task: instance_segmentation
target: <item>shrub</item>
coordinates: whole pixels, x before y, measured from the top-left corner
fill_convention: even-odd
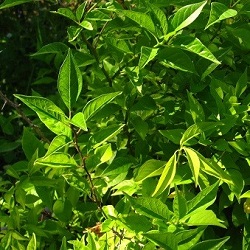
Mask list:
[[[28,5],[31,9],[36,6],[37,19],[50,42],[44,44],[41,38],[37,51],[29,51],[30,62],[34,67],[26,92],[19,86],[13,102],[11,94],[16,92],[13,86],[0,92],[1,97],[13,114],[9,117],[4,106],[0,122],[2,132],[0,153],[6,164],[1,181],[1,248],[6,249],[191,249],[249,249],[249,226],[248,215],[250,210],[249,177],[249,103],[248,74],[250,42],[249,37],[249,4],[247,0],[229,1],[182,1],[134,1],[72,1],[47,4],[44,10],[41,5]],[[0,10],[31,1],[5,1],[0,6]],[[48,18],[46,26],[42,26],[40,12]],[[7,72],[11,66],[6,64],[3,72]],[[12,157],[13,152],[19,152],[18,157]],[[7,39],[3,46],[9,48]],[[55,25],[48,20],[56,20]]]

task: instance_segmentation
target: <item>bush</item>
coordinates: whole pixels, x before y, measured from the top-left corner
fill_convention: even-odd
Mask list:
[[[22,51],[21,57],[14,53],[10,58],[14,60],[26,60],[31,67],[12,67],[9,60],[2,69],[4,80],[0,94],[4,104],[0,121],[2,131],[0,156],[5,164],[1,177],[0,244],[3,249],[200,249],[248,249],[250,201],[249,184],[249,156],[250,150],[248,68],[250,60],[249,19],[250,4],[246,0],[230,1],[198,1],[194,0],[156,1],[85,1],[81,3],[74,1],[60,2],[52,1],[15,6],[32,0],[14,1],[5,0],[0,6],[6,26],[9,13],[19,7],[26,15],[24,25],[21,17],[14,15],[14,28],[7,33],[1,43],[5,57],[7,51]],[[31,46],[16,43],[20,35],[26,36]],[[13,77],[17,80],[20,74],[23,78],[19,84],[10,85]],[[7,34],[12,34],[15,39],[10,41]],[[36,20],[37,26],[31,22],[30,16]],[[27,21],[30,26],[28,33],[26,29]],[[30,31],[38,34],[36,39]],[[20,27],[20,34],[14,32]],[[24,83],[28,83],[24,91]]]

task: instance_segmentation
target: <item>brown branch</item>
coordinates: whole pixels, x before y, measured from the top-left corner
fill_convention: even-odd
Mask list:
[[[106,216],[102,208],[102,205],[100,199],[98,197],[97,192],[95,187],[90,173],[87,168],[86,163],[86,156],[84,156],[80,148],[78,143],[77,136],[78,135],[74,129],[72,127],[72,130],[74,134],[74,145],[76,150],[80,157],[82,161],[82,167],[86,173],[90,184],[91,194],[93,201],[97,204],[98,208],[102,213],[105,217],[107,217]]]
[[[2,111],[6,104],[14,108],[19,115],[37,134],[41,139],[43,141],[50,144],[50,141],[45,137],[43,133],[38,126],[33,123],[24,113],[20,107],[21,106],[12,101],[2,93],[4,92],[0,91],[0,100],[1,98],[4,102],[2,109]]]

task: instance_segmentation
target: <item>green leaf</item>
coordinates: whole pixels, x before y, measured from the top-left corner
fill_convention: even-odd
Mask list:
[[[242,24],[235,28],[228,27],[227,29],[229,34],[227,35],[231,38],[228,39],[232,39],[233,43],[234,43],[242,50],[249,50],[250,48],[250,36],[248,35],[250,30],[250,25],[247,21],[247,23]]]
[[[225,228],[227,227],[221,223],[223,221],[221,221],[216,217],[215,213],[211,210],[198,210],[197,212],[192,215],[186,224],[189,226],[194,226],[211,225],[220,227]]]
[[[36,236],[35,233],[32,233],[32,236],[28,244],[27,249],[28,250],[36,250],[37,248],[36,240]]]
[[[104,176],[118,175],[122,173],[127,173],[129,169],[133,163],[129,157],[118,157],[114,159],[110,165],[106,168],[105,167],[104,171],[99,175]]]
[[[86,123],[85,118],[82,112],[78,112],[80,113],[75,114],[70,121],[70,123],[79,128],[83,130],[84,131],[88,131]]]
[[[77,100],[81,92],[82,88],[82,77],[81,72],[78,67],[70,49],[69,49],[66,57],[60,69],[58,77],[58,90],[63,101],[69,110],[70,111]]]
[[[248,192],[243,193],[240,197],[241,199],[244,198],[250,198],[250,190],[246,191]]]
[[[22,185],[18,185],[16,188],[15,195],[16,201],[21,205],[23,209],[25,209],[26,201],[26,191],[20,186]]]
[[[97,246],[96,242],[97,243],[95,239],[95,233],[89,232],[88,233],[87,240],[88,244],[87,245],[89,249],[93,250],[97,250]]]
[[[228,7],[221,3],[217,2],[212,2],[211,5],[211,9],[209,19],[207,24],[205,28],[206,29],[215,24],[225,19],[233,17],[237,15],[238,14],[236,10],[232,9],[229,9]]]
[[[36,56],[50,54],[54,54],[63,53],[67,51],[68,49],[68,45],[67,47],[64,43],[58,42],[53,42],[55,43],[51,43],[44,46],[35,53],[30,56]]]
[[[198,55],[199,56],[204,58],[217,64],[221,64],[220,63],[208,48],[197,38],[192,36],[183,35],[179,35],[174,39],[173,44],[174,46],[189,51]]]
[[[93,28],[92,24],[88,21],[85,20],[81,22],[80,25],[82,27],[88,30],[93,30]]]
[[[181,249],[188,249],[197,242],[203,233],[205,229],[206,228],[201,226],[194,229],[184,230],[181,231],[176,233],[175,235],[175,239],[176,239],[178,243],[178,247]]]
[[[150,16],[145,13],[141,12],[139,12],[128,10],[123,10],[122,12],[124,15],[138,24],[143,28],[144,28],[149,31],[153,33],[155,32],[155,27],[153,22]]]
[[[248,82],[248,78],[247,67],[244,72],[240,77],[236,84],[235,91],[235,96],[240,97],[244,92],[247,88]]]
[[[201,242],[200,242],[191,248],[189,249],[192,250],[205,250],[203,249],[210,250],[216,250],[214,249],[218,250],[222,248],[220,247],[223,247],[225,243],[226,242],[231,238],[229,237],[225,237],[223,238],[217,239],[205,240]]]
[[[53,153],[65,148],[65,146],[67,146],[71,141],[67,136],[63,135],[59,135],[55,137],[54,138],[50,144],[48,149],[46,153],[46,157],[47,156]]]
[[[164,233],[156,231],[151,231],[142,235],[144,236],[151,241],[157,245],[161,247],[166,250],[177,250],[178,248],[177,242],[175,238],[173,233],[169,233],[169,232]]]
[[[79,23],[83,17],[84,13],[85,13],[85,9],[87,5],[87,2],[82,2],[84,3],[80,4],[76,11],[76,18]]]
[[[220,122],[200,122],[195,124],[194,124],[189,127],[183,134],[180,143],[180,145],[185,145],[191,139],[195,137],[203,132],[204,132],[208,130],[217,130],[218,126],[220,126],[223,124]]]
[[[203,1],[203,2],[187,5],[179,9],[174,16],[171,23],[175,31],[176,32],[190,25],[192,22],[196,20],[196,19],[200,14],[204,6],[206,5],[207,1]]]
[[[57,199],[53,206],[53,211],[55,215],[59,220],[63,222],[67,222],[71,219],[72,211],[72,206],[69,200],[65,199],[67,200]]]
[[[195,185],[197,186],[198,185],[198,181],[200,169],[200,160],[198,156],[195,151],[190,148],[188,148],[184,147],[184,148],[186,155],[190,167],[195,181]]]
[[[230,176],[233,183],[232,185],[229,185],[230,190],[231,190],[238,200],[239,198],[240,200],[240,196],[242,192],[245,185],[245,182],[243,177],[244,173],[242,173],[241,174],[240,169],[228,168],[227,171]]]
[[[196,73],[193,63],[189,56],[180,49],[178,48],[171,47],[163,49],[160,52],[157,57],[158,58],[160,63],[165,66],[168,67],[183,71],[185,72]]]
[[[90,142],[92,146],[92,148],[96,148],[108,140],[117,135],[121,131],[124,126],[125,125],[114,125],[107,127],[103,129],[102,129],[94,134],[90,137]]]
[[[37,188],[38,187],[55,187],[57,185],[58,181],[58,179],[52,179],[42,176],[32,176],[27,180],[31,183]]]
[[[133,232],[139,233],[140,232],[146,232],[150,230],[152,226],[151,222],[144,216],[136,214],[132,214],[134,215],[129,215],[125,217],[122,218],[122,223],[124,223],[124,226],[129,228]]]
[[[22,140],[22,148],[24,152],[27,159],[30,160],[37,149],[40,156],[44,155],[45,151],[43,144],[35,137],[34,133],[30,132],[30,130],[29,129],[24,127],[23,135]]]
[[[189,215],[192,214],[193,214],[200,210],[204,210],[214,203],[215,200],[217,196],[217,193],[219,185],[219,180],[212,185],[207,187],[199,192],[192,200],[188,201],[187,206],[188,213],[187,217],[191,216]]]
[[[246,157],[250,155],[249,154],[250,149],[248,143],[243,139],[237,139],[234,141],[229,141],[228,144],[232,147],[240,154]]]
[[[0,139],[0,145],[1,145],[0,149],[0,153],[9,152],[14,150],[20,146],[20,142],[17,141],[13,142],[3,139]]]
[[[12,7],[18,5],[26,3],[38,1],[39,0],[5,0],[0,6],[0,10],[3,9]]]
[[[181,191],[179,191],[176,187],[175,192],[176,194],[174,199],[173,206],[174,213],[178,220],[179,220],[186,215],[187,211],[187,202],[183,195],[182,195]]]
[[[193,149],[192,149],[197,155],[200,161],[200,170],[201,170],[209,175],[213,176],[219,179],[220,179],[230,185],[233,185],[232,179],[231,179],[230,175],[229,175],[224,171],[223,170],[217,163],[210,159],[207,159],[202,155]]]
[[[68,250],[67,245],[67,241],[65,236],[63,236],[62,241],[62,243],[60,247],[60,250]]]
[[[198,101],[199,100],[195,99],[193,95],[189,92],[187,92],[188,96],[188,100],[189,104],[190,112],[194,121],[194,123],[200,122],[204,122],[205,120],[205,116],[204,111],[201,105]]]
[[[164,169],[159,180],[157,185],[152,196],[159,196],[172,182],[175,176],[177,163],[176,158],[176,153],[174,153],[174,154],[169,160],[164,168]]]
[[[119,38],[119,40],[113,37],[108,37],[104,40],[106,40],[106,42],[112,46],[120,52],[125,53],[132,53],[129,46],[128,42],[124,41],[126,40],[120,40]]]
[[[136,211],[141,214],[153,219],[158,219],[162,220],[167,221],[169,220],[172,214],[172,213],[164,203],[158,199],[150,197],[145,198],[143,197],[138,198],[134,198],[127,196],[126,196],[129,201]]]
[[[92,10],[87,12],[86,14],[86,18],[87,20],[96,21],[107,22],[112,20],[112,17],[106,13],[104,9],[94,9]]]
[[[154,59],[157,54],[158,50],[158,48],[153,48],[142,46],[141,49],[141,53],[139,63],[139,68],[141,69],[145,67],[150,61]]]
[[[185,131],[184,129],[174,129],[170,130],[160,130],[159,132],[165,137],[172,142],[178,145],[180,145],[180,141]]]
[[[131,122],[135,130],[139,135],[142,139],[143,140],[145,140],[146,137],[149,129],[148,127],[148,123],[146,121],[142,120],[143,119],[139,116],[138,116],[131,118]]]
[[[60,152],[56,152],[56,153],[51,154],[42,158],[40,158],[35,161],[35,165],[56,168],[65,168],[76,167],[77,165],[77,164],[73,158],[68,154]]]
[[[137,182],[142,181],[148,178],[160,175],[162,172],[166,163],[165,161],[155,160],[156,159],[151,159],[147,161],[140,167],[139,168],[137,174],[135,177],[135,181]]]
[[[73,21],[77,22],[77,20],[74,14],[70,8],[60,8],[56,11],[51,11],[54,13],[58,14],[67,18]]]
[[[56,134],[59,134],[70,135],[70,130],[69,123],[66,116],[65,116],[64,112],[51,101],[48,99],[42,97],[34,96],[16,95],[13,95],[24,103],[30,108],[35,111],[40,119],[50,130]]]
[[[116,97],[122,93],[123,92],[114,92],[112,93],[104,94],[97,97],[91,100],[87,103],[83,109],[83,113],[86,121],[87,121],[103,108],[106,105],[116,98]]]
[[[167,34],[168,28],[168,24],[167,20],[166,15],[162,10],[155,5],[154,6],[154,1],[153,3],[153,4],[152,4],[148,2],[149,3],[147,3],[151,11],[156,18],[157,23],[155,23],[156,28],[158,25],[159,24],[161,31],[162,29],[162,34],[165,35]]]

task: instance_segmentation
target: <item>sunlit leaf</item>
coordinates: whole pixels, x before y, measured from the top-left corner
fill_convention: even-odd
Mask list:
[[[200,169],[200,160],[198,156],[195,151],[194,151],[190,148],[184,147],[184,148],[188,161],[190,167],[195,181],[195,184],[198,185],[198,180]]]
[[[175,195],[173,203],[173,208],[175,216],[179,219],[178,220],[185,216],[187,212],[187,202],[185,198],[181,192],[182,191],[179,191],[176,187]]]
[[[81,92],[82,88],[82,75],[78,67],[70,49],[69,49],[66,57],[60,69],[58,77],[58,90],[63,101],[69,110],[70,111],[77,100]]]
[[[63,53],[67,51],[68,50],[68,46],[63,43],[59,42],[53,42],[55,43],[51,43],[44,46],[35,53],[30,56],[36,56],[48,54],[52,54]]]
[[[22,101],[24,103],[30,108],[35,111],[40,119],[50,130],[56,134],[59,134],[70,135],[70,129],[68,120],[63,111],[58,107],[50,100],[43,97],[31,96],[19,95],[15,95],[15,97]]]
[[[155,23],[156,28],[159,24],[159,29],[161,30],[163,35],[166,35],[168,30],[168,24],[166,16],[162,9],[158,8],[155,4],[154,6],[154,2],[150,3],[149,2],[147,3],[150,8],[151,11],[155,17],[157,21],[157,23]]]
[[[155,219],[168,220],[170,217],[172,213],[164,203],[158,199],[150,197],[144,198],[143,197],[139,198],[134,198],[127,196],[126,196],[130,202],[137,212],[150,218]]]
[[[112,101],[119,95],[123,92],[112,92],[114,93],[109,93],[101,95],[92,100],[91,100],[87,103],[83,109],[83,113],[86,121],[90,119],[92,117],[106,105]]]
[[[188,96],[188,97],[190,112],[195,123],[198,122],[204,122],[205,120],[205,116],[204,111],[201,105],[195,97],[189,92],[188,93],[187,92]]]
[[[112,138],[117,135],[121,131],[124,126],[125,125],[114,125],[112,126],[107,127],[103,129],[102,129],[91,136],[90,141],[91,144],[93,148],[96,148],[108,140]]]
[[[59,199],[54,203],[53,207],[53,211],[55,215],[60,221],[64,222],[68,222],[70,220],[72,212],[72,206],[70,201],[66,199],[65,200]]]
[[[55,152],[57,153],[49,154],[49,155],[42,158],[40,158],[35,161],[35,165],[36,165],[55,168],[65,168],[76,167],[77,165],[77,164],[73,158],[68,154],[60,152]]]
[[[12,7],[18,5],[26,3],[38,1],[39,0],[5,0],[0,6],[0,10],[3,9]]]
[[[79,128],[85,131],[89,130],[87,128],[87,127],[86,123],[85,118],[82,112],[78,112],[80,113],[75,114],[70,121],[70,123]]]
[[[143,234],[143,236],[144,236],[158,246],[159,246],[164,249],[170,250],[176,250],[178,249],[177,242],[175,238],[173,233],[168,232],[164,232],[150,231],[147,233]]]
[[[179,35],[174,39],[173,44],[174,46],[187,50],[198,55],[199,56],[204,58],[217,64],[221,64],[220,63],[208,48],[197,38],[192,36],[183,35]]]
[[[235,95],[238,97],[240,97],[244,92],[247,88],[248,82],[248,75],[247,68],[246,68],[243,74],[242,74],[237,82],[235,89]]]
[[[31,238],[28,244],[27,249],[28,250],[36,250],[37,249],[36,238],[36,237],[35,233],[33,233]]]
[[[199,192],[192,200],[188,201],[187,205],[188,213],[187,217],[191,216],[190,215],[190,213],[195,213],[199,210],[203,210],[207,208],[214,203],[217,196],[217,193],[219,185],[219,180],[212,185],[207,187]]]
[[[185,145],[188,141],[197,136],[203,132],[204,132],[208,130],[212,130],[216,131],[219,126],[223,125],[223,123],[217,122],[201,122],[194,124],[189,127],[183,134],[180,143],[181,145]]]
[[[233,17],[237,15],[237,11],[233,9],[231,9],[226,6],[222,3],[216,2],[212,2],[211,5],[211,9],[209,19],[207,24],[205,28],[206,29],[215,24],[225,19]]]
[[[176,152],[169,160],[165,166],[162,173],[157,185],[154,191],[153,196],[159,196],[171,183],[175,176],[176,170],[177,161],[176,160]]]
[[[188,226],[196,226],[211,225],[220,227],[225,228],[227,227],[223,224],[222,225],[222,221],[217,218],[215,214],[212,210],[199,210],[191,216],[189,220],[186,222]]]
[[[63,16],[71,20],[76,21],[77,21],[77,20],[74,14],[70,8],[60,8],[56,11],[54,11],[52,12]]]
[[[196,244],[196,245],[190,248],[190,250],[199,250],[210,249],[214,249],[218,250],[222,248],[220,247],[223,247],[225,243],[226,242],[230,239],[229,235],[228,237],[226,237],[218,239],[213,239],[205,240]]]
[[[207,1],[203,1],[203,2],[187,5],[179,9],[175,14],[173,18],[171,23],[176,32],[188,26],[194,21],[196,20],[196,19],[200,14],[205,5],[206,5]]]
[[[142,27],[148,30],[153,33],[155,32],[155,27],[153,22],[150,16],[145,13],[141,12],[139,12],[128,10],[123,10],[122,12],[124,15],[138,24]]]
[[[88,21],[85,20],[81,22],[80,25],[82,27],[88,30],[93,30],[93,28],[92,24]]]
[[[149,159],[151,160],[146,161],[138,170],[137,174],[135,178],[135,181],[142,181],[146,179],[147,178],[160,175],[162,172],[166,163],[166,162],[158,160],[153,159]]]
[[[168,67],[183,71],[185,72],[196,73],[193,63],[189,56],[179,48],[170,47],[168,48],[162,49],[158,56],[156,57],[158,58],[160,63],[165,66]]]
[[[158,48],[153,48],[142,46],[141,49],[141,53],[139,62],[139,66],[140,68],[144,68],[150,61],[154,59],[157,54],[158,50]]]
[[[46,153],[46,157],[47,156],[55,152],[57,152],[64,148],[66,146],[71,142],[69,138],[67,136],[63,135],[59,135],[55,137],[54,138],[51,142]]]

